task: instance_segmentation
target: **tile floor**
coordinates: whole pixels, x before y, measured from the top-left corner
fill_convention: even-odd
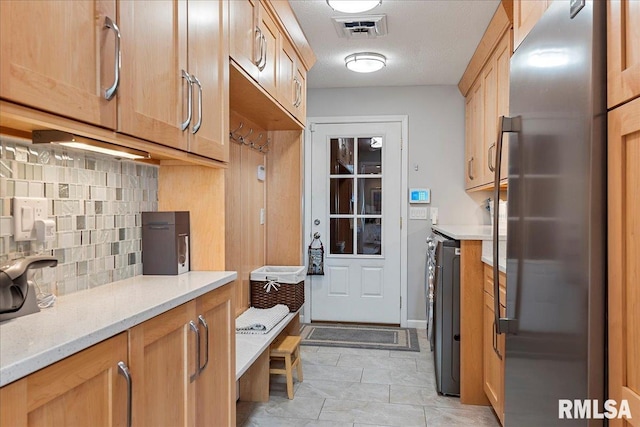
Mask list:
[[[500,427],[499,423],[490,407],[461,405],[458,398],[440,396],[436,393],[433,359],[426,340],[425,330],[418,330],[421,352],[411,352],[302,346],[302,355],[304,382],[294,382],[294,400],[286,398],[286,387],[283,376],[271,376],[270,401],[265,403],[237,402],[237,427],[260,426],[287,427],[292,426],[347,427],[371,426],[486,427]]]

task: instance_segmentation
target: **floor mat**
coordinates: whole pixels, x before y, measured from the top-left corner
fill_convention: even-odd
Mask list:
[[[410,328],[345,324],[314,324],[303,324],[301,329],[302,345],[355,348],[376,349],[408,351],[420,351],[416,328]]]

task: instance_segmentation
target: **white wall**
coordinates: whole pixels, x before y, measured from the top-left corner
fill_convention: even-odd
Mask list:
[[[401,87],[344,88],[334,89],[308,89],[307,117],[351,116],[409,115],[409,133],[408,138],[409,160],[408,187],[426,187],[432,190],[431,206],[439,208],[439,224],[478,224],[489,223],[489,216],[483,208],[483,201],[491,194],[484,192],[467,194],[464,189],[464,99],[456,86],[407,86]],[[408,220],[408,318],[410,326],[420,324],[413,321],[426,319],[424,284],[424,269],[426,249],[426,238],[430,232],[430,222],[423,220]]]

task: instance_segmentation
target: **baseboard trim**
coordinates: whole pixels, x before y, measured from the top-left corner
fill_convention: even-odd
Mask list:
[[[407,327],[411,328],[422,329],[426,329],[427,327],[427,321],[425,320],[407,320]]]

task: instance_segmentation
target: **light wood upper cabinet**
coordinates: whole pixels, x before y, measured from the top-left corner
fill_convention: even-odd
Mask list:
[[[608,313],[609,355],[608,359],[609,381],[609,398],[621,402],[622,398],[628,401],[633,418],[629,420],[611,419],[608,424],[613,427],[640,426],[640,377],[640,286],[640,267],[638,263],[640,252],[640,170],[640,98],[639,97],[608,113],[608,131]]]
[[[190,1],[188,3],[188,71],[194,80],[192,105],[193,109],[193,118],[188,130],[189,140],[188,151],[203,156],[226,162],[229,158],[228,135],[228,52],[227,35],[228,19],[227,0]]]
[[[260,3],[258,22],[259,33],[262,40],[260,45],[263,54],[262,63],[258,66],[259,72],[258,77],[258,81],[263,88],[276,99],[278,95],[277,91],[278,77],[278,57],[280,49],[280,31],[270,13],[265,9],[264,5]]]
[[[482,174],[483,152],[482,148],[483,126],[482,106],[483,100],[482,82],[478,81],[470,90],[466,100],[465,117],[465,183],[467,190],[480,185]]]
[[[607,30],[608,96],[608,107],[611,108],[622,103],[640,96],[640,2],[633,0],[608,0],[607,5]]]
[[[259,11],[259,0],[235,0],[229,2],[229,14],[230,36],[229,40],[230,52],[230,57],[250,76],[257,81],[259,72],[258,65],[262,57],[259,48],[259,32],[257,27]]]
[[[498,120],[501,115],[509,116],[509,68],[511,52],[511,34],[508,30],[502,37],[491,55],[483,67],[478,78],[467,95],[466,105],[465,174],[466,189],[491,186],[494,182],[494,176],[497,141],[497,128]],[[507,179],[508,150],[505,145],[502,150],[501,179]]]
[[[306,121],[306,71],[301,61],[290,43],[285,37],[281,37],[279,57],[278,78],[278,101],[299,120],[303,125]]]
[[[104,26],[107,17],[116,22],[116,0],[62,1],[0,1],[0,43],[2,54],[0,58],[0,98],[13,102],[111,129],[116,129],[116,99],[107,100],[104,95],[107,88],[111,87],[115,80],[115,50],[116,36],[115,31]]]
[[[227,17],[227,2],[220,0],[197,1],[177,0],[164,0],[151,2],[119,1],[121,29],[123,34],[122,51],[122,85],[119,98],[118,111],[120,132],[221,161],[228,161],[227,129],[228,117],[227,37],[226,33]]]
[[[122,333],[10,384],[0,389],[0,400],[2,407],[0,414],[0,425],[17,427],[36,426],[127,426],[128,393],[127,382],[118,367],[119,362],[127,363],[127,334]]]
[[[186,151],[188,147],[186,133],[181,129],[181,125],[188,117],[190,84],[181,72],[188,73],[187,54],[187,2],[179,0],[148,1],[119,1],[119,20],[122,37],[122,79],[118,100],[118,128],[120,132]]]
[[[553,0],[513,0],[513,19],[514,43],[513,50],[517,49],[520,44],[545,12],[552,1]]]

